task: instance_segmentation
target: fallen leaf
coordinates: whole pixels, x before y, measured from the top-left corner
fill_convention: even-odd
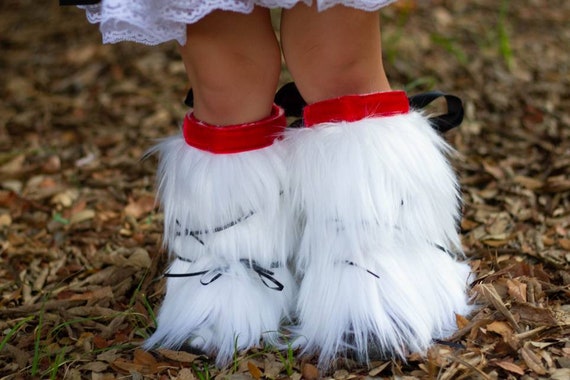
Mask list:
[[[153,210],[156,204],[155,196],[151,195],[143,195],[136,199],[129,199],[129,203],[127,205],[124,210],[125,215],[131,216],[137,219],[142,216],[147,214]]]
[[[485,298],[500,312],[506,317],[509,322],[513,325],[517,332],[521,332],[521,329],[513,315],[508,309],[504,303],[501,299],[493,285],[487,284],[481,284],[476,288],[480,289]]]
[[[565,250],[570,251],[570,239],[559,239],[559,241],[558,241],[561,247]]]
[[[102,372],[108,369],[109,365],[107,363],[99,361],[93,361],[95,362],[90,362],[83,365],[81,369],[86,370],[94,372]]]
[[[469,324],[469,320],[463,316],[459,314],[455,314],[456,320],[456,324],[459,330],[465,327]]]
[[[145,365],[133,362],[122,358],[117,359],[111,363],[111,365],[121,371],[128,373],[134,372],[145,373],[147,369]]]
[[[96,214],[94,210],[88,209],[86,209],[75,213],[71,216],[69,220],[70,224],[75,224],[87,221],[94,218]]]
[[[544,186],[544,182],[540,180],[533,178],[521,175],[516,175],[513,179],[515,183],[517,183],[530,190],[536,190],[541,188]]]
[[[547,372],[542,363],[540,359],[533,351],[526,347],[523,347],[519,352],[526,364],[531,370],[540,375],[546,374]]]
[[[108,298],[111,299],[113,298],[113,289],[109,286],[104,286],[91,291],[80,293],[74,294],[68,299],[72,301],[77,300],[92,300],[90,301]]]
[[[178,373],[175,379],[176,380],[195,380],[195,377],[191,370],[188,368],[182,368]]]
[[[3,227],[9,227],[12,223],[12,219],[10,215],[11,214],[0,214],[0,228]]]
[[[368,374],[371,377],[375,377],[378,375],[392,363],[388,361],[370,370]]]
[[[315,380],[319,378],[319,372],[317,368],[313,365],[309,363],[305,363],[302,367],[301,373],[304,380]]]
[[[150,367],[155,367],[157,363],[157,361],[153,355],[147,351],[139,349],[137,349],[134,353],[134,357],[133,362],[136,363],[143,364]]]
[[[249,362],[248,360],[247,365],[249,372],[254,379],[259,380],[263,375],[263,374],[259,368],[253,363],[250,360]]]
[[[501,321],[494,321],[486,326],[486,330],[496,333],[504,337],[509,336],[513,334],[513,330],[508,323]]]
[[[527,288],[526,284],[519,281],[515,279],[513,280],[507,279],[508,292],[511,297],[517,301],[524,303],[527,301]]]
[[[556,369],[552,371],[549,375],[551,380],[568,380],[570,377],[570,368],[559,368],[561,369]]]
[[[528,303],[514,303],[511,307],[511,312],[515,314],[520,318],[520,322],[528,323],[535,325],[556,325],[556,320],[554,315],[550,309],[536,307],[531,305]]]
[[[145,249],[141,248],[137,248],[129,257],[126,262],[127,265],[132,266],[138,268],[150,268],[152,261],[149,254]]]
[[[19,154],[21,155],[18,155],[8,162],[0,166],[0,173],[13,174],[17,173],[22,171],[26,157],[24,154]]]
[[[498,362],[494,362],[494,364],[510,372],[515,373],[519,375],[524,375],[524,370],[519,366],[509,361],[496,361]]]
[[[166,349],[157,349],[156,351],[165,358],[171,360],[183,363],[192,363],[200,356],[193,354],[183,351],[177,351]]]

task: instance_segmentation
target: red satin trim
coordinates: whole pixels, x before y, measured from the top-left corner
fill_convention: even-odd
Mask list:
[[[326,100],[309,105],[304,108],[304,126],[310,127],[320,123],[333,122],[352,122],[371,117],[382,117],[408,113],[410,109],[408,99],[404,91],[390,91],[364,95],[349,95],[338,98]]]
[[[188,114],[184,120],[183,133],[185,140],[187,144],[198,149],[207,151],[218,154],[225,154],[236,153],[264,148],[273,144],[274,140],[282,133],[286,126],[286,118],[283,109],[274,105],[270,116],[262,120],[256,122],[226,126],[213,126],[196,119],[193,114]]]

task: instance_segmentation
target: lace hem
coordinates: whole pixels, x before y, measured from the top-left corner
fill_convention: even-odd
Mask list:
[[[221,10],[232,11],[246,14],[251,12],[256,5],[271,8],[290,8],[301,1],[309,5],[313,0],[132,0],[128,1],[116,0],[103,0],[100,4],[80,6],[85,12],[90,23],[99,23],[104,43],[115,43],[123,41],[130,41],[150,45],[156,45],[168,41],[175,40],[183,46],[186,42],[186,25],[196,22],[214,10]],[[368,11],[374,11],[397,0],[314,0],[318,2],[318,7],[321,11],[340,4]]]

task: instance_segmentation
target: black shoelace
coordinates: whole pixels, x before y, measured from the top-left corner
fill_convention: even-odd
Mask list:
[[[252,270],[257,274],[264,285],[270,289],[278,291],[282,291],[285,286],[274,277],[275,273],[269,269],[263,267],[254,260],[246,259],[239,259],[239,263]],[[210,284],[218,279],[229,270],[229,266],[222,266],[212,269],[204,270],[195,272],[181,273],[167,273],[163,275],[166,277],[175,278],[179,278],[201,276],[200,283],[205,286]],[[190,263],[194,263],[195,262],[177,255],[176,259]],[[279,262],[275,262],[271,264],[270,268],[278,268],[282,266]]]
[[[278,291],[282,291],[285,286],[274,277],[275,273],[269,269],[263,267],[254,260],[243,258],[238,261],[247,268],[254,271],[259,277],[263,284],[270,289]],[[163,276],[173,278],[180,278],[201,276],[200,281],[201,285],[206,285],[210,284],[218,279],[229,270],[229,265],[228,265],[200,271],[184,273],[165,273]],[[177,232],[175,236],[189,236],[198,241],[201,245],[205,246],[205,242],[199,237],[206,234],[220,232],[226,230],[236,225],[254,215],[254,211],[250,211],[249,213],[237,219],[219,227],[216,227],[211,230],[190,230],[186,227],[183,232]],[[193,264],[195,261],[176,255],[176,259]],[[270,268],[278,268],[282,266],[279,262],[271,263]],[[181,225],[180,222],[176,219],[176,224],[180,229]]]

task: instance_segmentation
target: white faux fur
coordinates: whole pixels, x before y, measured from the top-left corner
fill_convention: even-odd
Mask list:
[[[157,345],[175,348],[187,343],[210,354],[216,354],[216,364],[222,366],[228,363],[236,349],[246,349],[260,344],[261,340],[271,343],[275,342],[281,320],[288,317],[296,290],[296,285],[287,266],[287,262],[291,248],[288,209],[283,207],[285,171],[282,146],[278,143],[263,149],[233,154],[215,154],[199,150],[187,145],[180,135],[159,144],[154,150],[160,154],[158,174],[158,190],[160,202],[164,211],[164,239],[174,260],[167,273],[178,274],[207,271],[208,273],[190,277],[168,278],[166,296],[159,313],[157,330],[145,343],[146,349]],[[251,267],[253,263],[274,273],[272,277],[285,287],[282,291],[271,289],[265,285],[260,276]],[[222,274],[216,280],[209,282],[216,274]]]
[[[470,272],[468,265],[455,260],[463,255],[457,229],[460,202],[456,177],[446,158],[451,149],[430,126],[425,117],[415,111],[404,115],[366,119],[356,122],[328,123],[290,131],[286,140],[290,147],[290,181],[292,202],[305,224],[296,263],[303,276],[298,303],[299,323],[296,342],[307,353],[320,353],[319,365],[327,368],[336,357],[348,354],[366,362],[372,354],[404,356],[411,351],[424,352],[435,338],[447,337],[456,329],[455,313],[464,314],[470,310],[466,290]]]

